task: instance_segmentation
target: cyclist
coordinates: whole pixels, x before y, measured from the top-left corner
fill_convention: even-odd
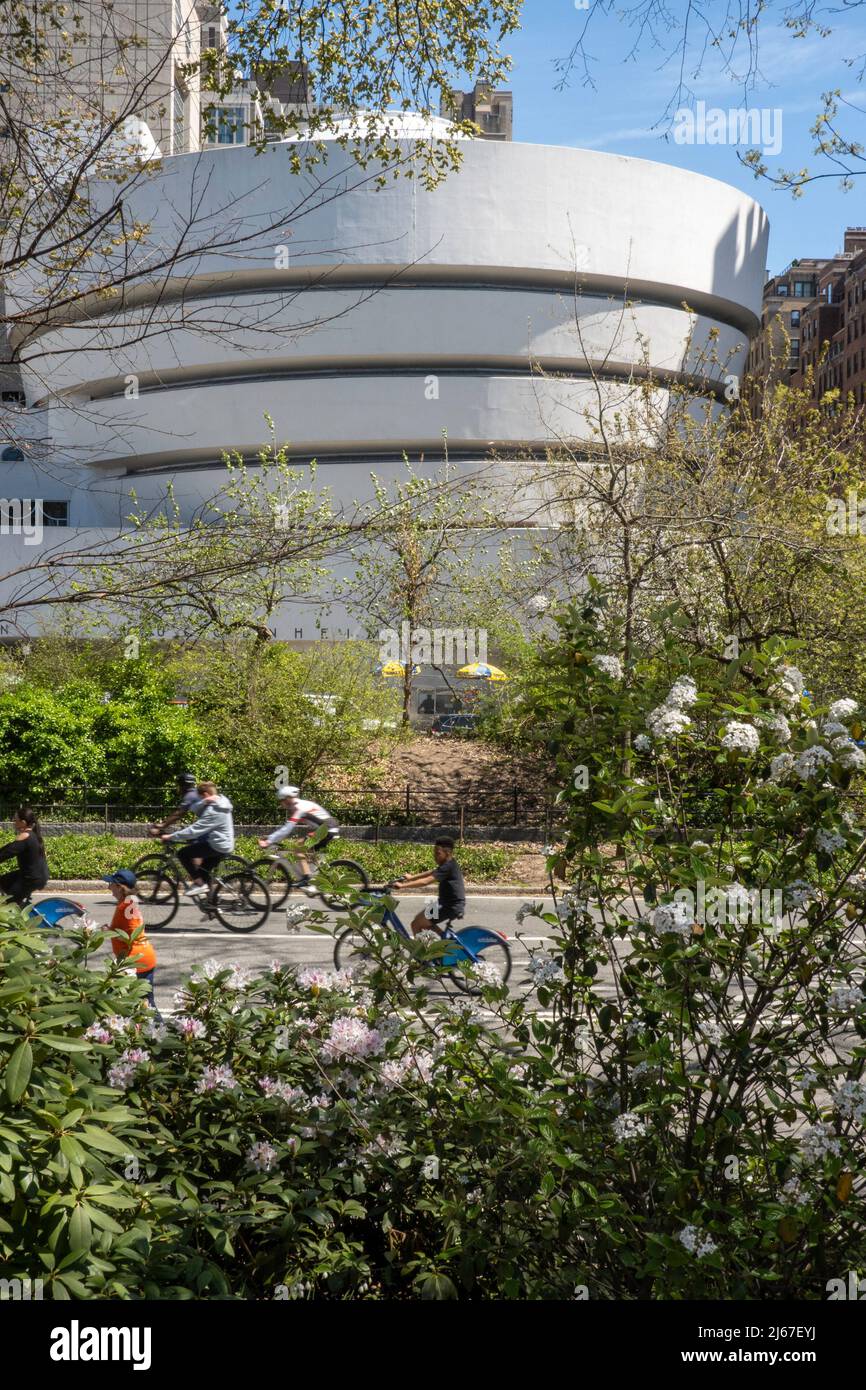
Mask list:
[[[160,824],[154,824],[150,826],[150,834],[160,836],[172,825],[189,813],[196,810],[199,800],[196,777],[191,772],[183,772],[177,776],[177,786],[180,799],[174,811]]]
[[[0,894],[4,894],[19,906],[24,905],[35,891],[43,889],[46,885],[49,877],[43,840],[37,816],[30,806],[22,806],[16,812],[13,819],[16,838],[0,849],[0,861],[15,858],[17,862],[17,868],[0,876]]]
[[[436,867],[423,873],[404,876],[393,884],[402,889],[428,886],[438,883],[438,899],[436,904],[418,913],[411,923],[413,936],[426,929],[436,929],[436,924],[449,923],[463,917],[465,909],[465,887],[462,871],[454,856],[454,841],[449,837],[440,837],[435,841],[433,851]]]
[[[300,789],[293,786],[277,788],[277,797],[284,805],[287,815],[286,822],[266,838],[258,839],[260,848],[269,848],[298,831],[309,832],[294,854],[300,873],[297,884],[308,896],[314,896],[318,891],[315,881],[311,876],[309,860],[306,849],[314,840],[319,847],[340,836],[340,826],[327,809],[313,801],[300,798]],[[319,840],[319,833],[324,826],[328,834]]]
[[[187,842],[177,856],[193,880],[185,890],[185,896],[192,898],[206,894],[210,888],[212,872],[226,855],[234,850],[233,806],[230,800],[220,793],[213,782],[201,782],[197,787],[196,820],[190,825],[168,834],[162,833],[159,837],[165,842]]]

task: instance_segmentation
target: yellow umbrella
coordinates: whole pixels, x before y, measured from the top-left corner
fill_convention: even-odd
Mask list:
[[[388,662],[380,663],[375,671],[383,677],[404,677],[405,673],[404,665],[400,661],[394,660],[389,660]],[[414,676],[420,674],[421,667],[416,665],[412,668]]]
[[[457,678],[461,679],[472,680],[482,679],[497,682],[504,682],[510,678],[500,669],[494,666],[483,663],[476,662],[460,668],[457,673]]]

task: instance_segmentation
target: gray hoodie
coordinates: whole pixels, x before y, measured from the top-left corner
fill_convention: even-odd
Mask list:
[[[214,801],[198,803],[196,820],[191,824],[171,834],[168,838],[176,842],[206,839],[210,848],[214,851],[222,853],[232,853],[235,844],[231,802],[225,795],[219,795]]]

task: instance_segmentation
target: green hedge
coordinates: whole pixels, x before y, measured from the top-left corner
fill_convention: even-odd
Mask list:
[[[124,839],[108,834],[65,834],[46,837],[46,849],[51,877],[57,879],[96,879],[121,866],[129,866],[150,849],[156,850],[155,841]],[[418,872],[432,865],[432,847],[427,844],[408,842],[371,843],[340,840],[330,851],[330,857],[351,857],[363,865],[373,882],[385,882],[400,873]],[[508,880],[520,847],[482,844],[459,846],[457,856],[468,881],[478,883]],[[242,837],[238,839],[237,852],[258,858],[262,852],[252,838]]]

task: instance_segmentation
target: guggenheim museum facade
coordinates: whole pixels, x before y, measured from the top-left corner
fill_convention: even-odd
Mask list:
[[[582,149],[480,139],[463,141],[461,165],[433,190],[406,174],[380,183],[371,169],[358,169],[334,138],[327,158],[311,170],[298,162],[298,141],[277,140],[260,151],[239,143],[166,156],[128,194],[129,218],[148,233],[117,252],[138,262],[128,291],[86,298],[73,315],[33,314],[42,287],[31,270],[6,285],[7,305],[23,307],[28,326],[15,346],[23,395],[17,398],[17,436],[2,449],[3,497],[44,499],[46,520],[85,541],[117,532],[135,494],[139,507],[158,506],[169,484],[185,520],[221,489],[227,451],[254,463],[272,433],[300,465],[317,460],[317,479],[340,502],[368,496],[371,472],[386,480],[405,475],[405,457],[420,471],[438,469],[446,455],[454,469],[519,468],[564,440],[579,443],[599,387],[608,402],[625,401],[649,368],[656,382],[690,382],[698,397],[724,403],[726,381],[744,368],[749,337],[758,326],[768,238],[767,218],[757,202],[727,184],[659,163]],[[419,142],[437,137],[441,119],[401,116],[399,142],[408,167]],[[287,611],[284,636],[311,622]],[[706,366],[709,343],[718,366]],[[7,555],[18,538],[3,537]]]

